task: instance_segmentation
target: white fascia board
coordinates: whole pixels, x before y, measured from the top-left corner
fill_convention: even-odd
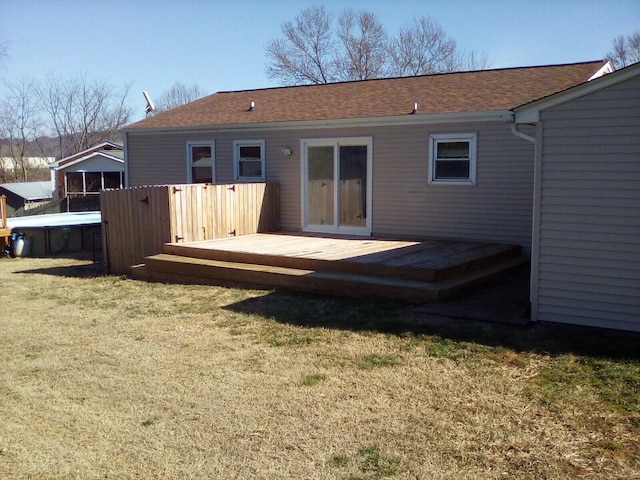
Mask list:
[[[106,141],[101,143],[72,155],[68,155],[68,156],[59,160],[54,161],[49,164],[49,168],[54,169],[62,162],[64,162],[67,158],[72,157],[78,155],[87,154],[82,156],[85,157],[90,154],[109,150],[101,150],[102,147],[109,146],[117,148],[121,151],[123,150],[123,146],[109,141]]]
[[[492,110],[487,111],[434,114],[409,114],[401,116],[374,117],[368,118],[296,121],[237,124],[209,125],[170,127],[157,127],[125,129],[123,130],[130,135],[156,133],[156,134],[167,133],[210,131],[214,130],[218,132],[245,130],[304,130],[322,128],[367,127],[383,127],[388,126],[442,124],[498,121],[502,122],[513,117],[513,112],[506,110]]]
[[[54,167],[49,167],[56,170],[65,170],[70,167],[77,164],[92,158],[96,156],[102,156],[110,160],[120,163],[124,164],[124,159],[119,158],[108,154],[107,151],[97,151],[99,152],[94,152],[87,155],[79,158],[62,166],[59,165]]]
[[[593,80],[600,77],[613,72],[615,70],[611,61],[607,61],[604,65],[593,74],[588,80],[589,81]]]
[[[541,111],[567,102],[608,87],[640,75],[640,63],[606,74],[602,74],[598,77],[588,81],[575,86],[563,91],[518,107],[514,108],[515,118],[515,123],[535,123],[539,121]],[[598,71],[604,70],[607,64]]]

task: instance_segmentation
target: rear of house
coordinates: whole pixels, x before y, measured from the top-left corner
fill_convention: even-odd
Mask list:
[[[531,255],[531,287],[532,319],[640,331],[640,64],[614,73],[606,63],[592,63],[476,72],[316,86],[219,93],[130,126],[125,130],[126,172],[128,186],[199,182],[225,183],[266,181],[280,183],[280,222],[283,230],[412,238],[432,237],[516,244]]]
[[[343,126],[302,129],[209,130],[204,132],[146,133],[128,133],[127,152],[129,159],[128,184],[132,186],[153,184],[193,182],[193,158],[204,150],[213,163],[212,181],[219,183],[250,181],[276,182],[280,184],[281,228],[288,231],[314,231],[382,236],[461,238],[522,245],[528,252],[530,245],[533,172],[533,146],[512,135],[508,124],[501,121],[479,123],[429,124],[360,127]],[[467,156],[471,145],[472,178],[461,181],[430,181],[430,151],[435,138],[463,144]],[[254,168],[257,174],[243,175],[249,161],[240,149],[250,146],[261,165]],[[337,177],[341,188],[333,188],[332,181]],[[342,209],[334,214],[333,209],[338,203]]]
[[[602,61],[565,65],[507,69],[234,92],[221,92],[126,127],[127,182],[129,186],[170,183],[267,181],[280,183],[281,226],[284,230],[344,234],[406,237],[432,237],[516,244],[529,253],[531,246],[534,145],[511,133],[512,108],[569,87],[602,73],[608,64]]]

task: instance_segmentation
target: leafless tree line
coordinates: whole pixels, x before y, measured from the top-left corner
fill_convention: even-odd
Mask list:
[[[0,163],[0,181],[28,181],[29,158],[36,156],[54,156],[59,159],[79,152],[99,143],[118,138],[118,131],[131,119],[132,111],[126,103],[129,87],[120,90],[105,82],[88,80],[84,77],[65,79],[50,77],[41,83],[29,80],[5,84],[5,93],[0,100],[0,156],[9,159]],[[55,147],[43,140],[55,138]]]
[[[612,62],[616,69],[622,68],[630,65],[634,63],[640,62],[640,31],[637,31],[632,34],[625,36],[621,35],[615,38],[612,43],[612,48],[607,56]]]
[[[180,106],[200,98],[205,95],[199,85],[195,84],[189,86],[182,82],[177,81],[156,100],[156,111],[164,111],[179,107]]]
[[[487,68],[489,58],[483,53],[462,51],[454,39],[449,36],[436,21],[427,16],[419,17],[401,29],[396,36],[389,36],[381,22],[375,14],[364,10],[358,11],[346,9],[337,17],[337,27],[333,30],[333,17],[323,6],[315,6],[302,11],[293,20],[282,23],[282,37],[272,40],[266,47],[268,62],[266,69],[267,75],[288,85],[305,84],[317,84],[350,80],[362,80],[375,78],[416,75]]]

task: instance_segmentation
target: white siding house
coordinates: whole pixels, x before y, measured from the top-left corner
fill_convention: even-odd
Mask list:
[[[526,254],[531,250],[534,145],[512,134],[510,123],[514,107],[574,86],[602,73],[610,66],[606,60],[573,64],[491,70],[218,93],[125,127],[126,173],[128,186],[198,182],[226,183],[261,180],[280,183],[280,222],[283,230],[382,236],[447,238],[520,245]],[[347,159],[346,178],[342,178],[342,148],[364,149],[366,160],[355,173],[356,158]],[[327,160],[313,155],[326,155],[330,148],[332,169],[310,165]],[[238,145],[247,145],[256,157],[241,158]],[[323,211],[338,205],[352,205],[354,212]],[[241,176],[241,164],[250,165],[255,171],[247,176]],[[317,191],[318,185],[327,185],[334,195]],[[348,198],[342,199],[343,186]]]
[[[451,238],[517,244],[531,255],[531,320],[640,331],[640,63],[612,73],[608,61],[581,64],[496,70],[311,86],[218,93],[126,127],[126,170],[129,186],[190,182],[196,173],[197,162],[205,161],[207,182],[239,182],[239,161],[253,166],[253,176],[280,184],[281,225],[284,230],[306,231],[309,225],[306,189],[311,188],[311,146],[340,148],[340,142],[365,144],[368,154],[366,207],[366,235]],[[256,157],[239,158],[237,145],[256,147]],[[328,232],[340,233],[339,224]]]

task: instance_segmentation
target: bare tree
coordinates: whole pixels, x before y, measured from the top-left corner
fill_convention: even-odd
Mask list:
[[[473,50],[468,53],[463,55],[462,64],[461,70],[467,71],[478,70],[483,70],[489,68],[490,64],[488,56],[485,52],[477,52]]]
[[[344,80],[364,80],[372,78],[378,78],[384,75],[387,61],[388,50],[387,46],[388,42],[386,32],[376,15],[363,10],[356,12],[348,8],[340,16],[338,23],[338,34],[343,51],[336,61],[339,77]]]
[[[390,46],[390,67],[389,74],[393,76],[420,75],[460,70],[461,61],[458,55],[456,41],[448,36],[439,24],[427,16],[416,19],[409,25],[402,28]]]
[[[396,37],[390,40],[383,26],[375,15],[366,11],[346,10],[340,15],[335,35],[331,26],[331,17],[323,7],[313,7],[302,11],[293,21],[284,22],[282,26],[283,37],[271,41],[266,48],[268,60],[267,71],[268,76],[289,85],[326,83],[339,80],[359,80],[389,76],[405,76],[485,68],[489,65],[486,55],[473,52],[466,54],[458,50],[455,40],[448,36],[438,23],[428,17],[416,18],[412,24],[402,28]]]
[[[119,92],[106,82],[88,82],[83,76],[75,79],[65,80],[50,78],[38,89],[38,96],[42,106],[49,118],[52,128],[59,140],[59,157],[62,158],[86,149],[98,143],[113,139],[115,134],[128,122],[131,115],[131,109],[125,104],[129,89],[125,87],[124,92]]]
[[[204,94],[199,86],[196,83],[189,87],[183,83],[178,81],[168,90],[161,95],[156,102],[156,110],[161,111],[172,109],[190,102],[204,96]]]
[[[637,31],[626,37],[622,35],[615,38],[612,42],[612,49],[607,53],[607,57],[612,61],[614,68],[619,69],[630,65],[634,63],[640,62],[640,32]]]
[[[7,41],[0,42],[0,66],[4,60],[8,55],[8,48],[7,43]]]
[[[337,80],[338,76],[335,68],[336,44],[331,31],[331,18],[323,6],[315,6],[304,10],[292,21],[284,22],[281,27],[284,38],[272,40],[266,47],[266,52],[270,62],[267,67],[267,75],[271,78],[279,78],[287,85],[304,84],[317,84],[326,83]]]
[[[19,83],[5,85],[7,92],[5,97],[0,103],[0,136],[3,140],[3,151],[1,155],[9,161],[11,165],[2,165],[2,181],[28,181],[31,166],[28,162],[29,158],[38,154],[34,146],[41,131],[42,125],[38,104],[38,100],[33,93],[33,86],[28,82],[24,81]]]

